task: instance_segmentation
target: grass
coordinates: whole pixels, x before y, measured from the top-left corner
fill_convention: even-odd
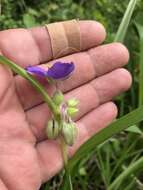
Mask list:
[[[130,52],[131,59],[128,66],[127,66],[133,76],[133,84],[131,90],[119,97],[115,100],[120,110],[120,118],[100,133],[97,134],[84,145],[82,146],[69,163],[69,168],[71,169],[72,175],[73,189],[84,190],[129,190],[137,189],[138,190],[143,189],[143,178],[142,174],[143,164],[143,146],[142,148],[143,140],[142,124],[143,116],[143,35],[143,24],[142,20],[143,2],[138,0],[132,19],[131,17],[136,1],[132,1],[132,9],[127,9],[131,11],[127,19],[124,18],[124,25],[121,26],[115,38],[115,35],[127,7],[129,0],[122,1],[118,0],[92,0],[88,1],[80,0],[76,1],[72,0],[64,0],[60,1],[54,0],[37,0],[38,3],[28,0],[13,1],[3,0],[2,11],[2,15],[0,19],[1,29],[19,27],[28,27],[35,26],[54,21],[74,18],[75,16],[81,19],[94,19],[103,23],[108,31],[108,37],[106,42],[111,42],[115,39],[115,41],[124,41]],[[59,187],[63,179],[63,173],[61,173],[45,184],[41,188],[41,190],[51,190],[68,189],[65,181],[63,188]],[[122,130],[128,127],[131,127],[126,130]],[[127,29],[128,23],[130,28]],[[127,32],[126,37],[124,32]]]

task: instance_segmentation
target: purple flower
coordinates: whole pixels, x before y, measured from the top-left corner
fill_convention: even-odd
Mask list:
[[[28,66],[26,69],[26,71],[30,74],[34,74],[42,77],[46,77],[47,72],[42,68],[38,66]]]
[[[47,70],[42,68],[38,66],[30,66],[26,68],[27,72],[31,74],[34,74],[41,77],[46,77],[50,78],[54,80],[62,80],[66,78],[68,78],[75,68],[74,64],[71,61],[71,63],[55,62],[52,67],[48,68]]]

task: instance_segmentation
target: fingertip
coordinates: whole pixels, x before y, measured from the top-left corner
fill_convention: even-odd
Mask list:
[[[115,46],[115,47],[118,51],[121,57],[123,63],[126,64],[128,63],[130,55],[129,56],[129,52],[126,46],[123,44],[119,42],[115,42],[111,45]]]
[[[108,108],[110,111],[111,117],[113,121],[117,116],[118,114],[118,109],[115,103],[113,102],[108,102],[107,104]]]
[[[96,32],[100,32],[99,33],[100,35],[99,38],[99,43],[101,43],[105,40],[106,36],[106,31],[104,26],[102,26],[104,25],[100,23],[95,21],[91,21],[93,22],[93,30],[95,28],[95,24],[97,28]],[[97,30],[98,30],[99,31],[97,31]]]
[[[104,25],[99,22],[95,21],[89,21],[89,23],[91,26],[90,27],[90,31],[91,29],[95,37],[96,35],[98,38],[98,42],[99,44],[103,42],[105,40],[106,36],[106,31],[104,26],[102,26]]]
[[[120,87],[122,91],[125,91],[129,89],[132,83],[132,77],[130,73],[127,69],[121,68],[119,69],[118,69],[114,72],[116,72],[116,76],[119,76],[120,78]]]
[[[87,21],[80,21],[80,25],[81,37],[81,45],[83,50],[93,47],[94,47],[100,44],[105,40],[106,36],[106,31],[103,25],[100,23],[96,21],[89,20]]]

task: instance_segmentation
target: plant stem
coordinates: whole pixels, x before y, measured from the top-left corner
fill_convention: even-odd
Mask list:
[[[20,75],[27,80],[30,81],[30,82],[35,88],[38,92],[40,92],[43,97],[45,101],[48,105],[54,115],[57,120],[61,119],[60,118],[60,113],[56,106],[41,84],[32,76],[25,71],[26,70],[22,68],[10,60],[5,57],[1,55],[0,56],[0,62],[5,65],[9,66],[14,72]]]
[[[67,143],[66,145],[65,141],[63,137],[61,137],[61,143],[62,153],[65,169],[68,163],[68,158],[67,147]]]
[[[64,138],[62,136],[61,139],[61,145],[62,153],[64,164],[66,175],[68,177],[66,177],[68,181],[68,188],[69,190],[73,190],[72,181],[70,172],[68,168],[67,169],[68,159],[68,147],[66,143],[65,142]]]

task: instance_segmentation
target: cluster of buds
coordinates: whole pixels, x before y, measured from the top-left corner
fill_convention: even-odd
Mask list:
[[[63,137],[66,144],[71,146],[74,142],[77,135],[77,129],[75,124],[72,119],[72,118],[78,111],[77,107],[78,101],[74,98],[67,101],[64,101],[64,97],[61,91],[57,90],[54,94],[52,98],[52,102],[56,105],[57,110],[59,110],[61,118],[61,119],[57,121],[55,117],[55,115],[53,115],[53,119],[49,120],[46,129],[46,133],[49,139],[55,139],[59,137]],[[64,80],[70,76],[73,71],[74,71],[75,67],[73,62],[67,63],[62,62],[58,61],[59,62],[55,62],[52,66],[47,69],[45,69],[39,66],[30,66],[26,68],[26,71],[30,74],[35,75],[39,77],[46,78],[50,83],[55,84],[53,83],[60,80]]]
[[[52,98],[53,102],[56,104],[58,109],[60,109],[61,115],[61,121],[59,122],[54,118],[48,121],[47,127],[46,128],[46,132],[49,139],[57,139],[57,138],[62,136],[67,145],[72,146],[74,143],[77,135],[77,131],[76,124],[72,121],[72,117],[78,112],[77,106],[78,102],[75,98],[73,98],[67,101],[64,101],[64,97],[61,91],[59,91],[59,90],[55,92]]]

